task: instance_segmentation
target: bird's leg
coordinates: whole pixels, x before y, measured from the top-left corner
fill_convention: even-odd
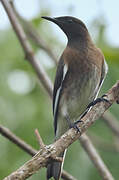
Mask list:
[[[99,102],[104,102],[104,101],[109,103],[110,102],[106,99],[104,97],[108,96],[104,94],[104,95],[99,98],[96,99],[90,103],[87,107],[88,109],[93,106]]]
[[[80,128],[76,125],[80,122],[83,122],[81,119],[86,115],[90,108],[99,102],[100,102],[104,101],[109,103],[109,101],[103,97],[107,97],[105,96],[107,95],[103,95],[102,97],[98,98],[90,103],[87,107],[86,109],[80,117],[79,120],[76,121],[72,123],[70,120],[70,118],[67,114],[65,117],[69,126],[69,128],[73,128],[77,130],[77,132],[80,132]]]
[[[75,122],[74,123],[76,124],[80,122],[82,122],[82,120],[81,119],[86,115],[90,108],[99,102],[104,101],[109,103],[110,102],[106,99],[104,97],[108,96],[104,94],[102,97],[98,98],[90,103],[87,107],[86,109],[80,117],[79,120],[78,120]],[[119,101],[116,102],[119,103]]]
[[[80,120],[78,120],[74,123],[82,122],[82,120],[81,119],[86,115],[90,108],[87,107],[86,109],[81,115],[79,119]]]
[[[74,122],[72,123],[70,120],[70,118],[67,114],[65,117],[67,121],[69,128],[73,128],[77,130],[77,133],[80,132],[80,128],[76,125],[78,124]],[[78,121],[81,122],[83,121]]]

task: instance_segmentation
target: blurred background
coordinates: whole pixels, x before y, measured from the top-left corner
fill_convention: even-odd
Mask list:
[[[86,0],[62,0],[58,1],[52,0],[14,0],[15,8],[19,14],[19,19],[27,34],[30,42],[39,61],[38,63],[43,66],[43,67],[53,82],[54,80],[56,69],[56,65],[53,60],[54,59],[58,60],[67,42],[66,36],[63,33],[56,25],[42,19],[41,16],[62,16],[67,15],[74,16],[81,19],[87,26],[91,35],[97,46],[101,48],[107,61],[109,68],[108,74],[100,93],[101,95],[109,89],[119,78],[119,25],[118,21],[119,17],[119,13],[118,9],[119,5],[119,0],[112,1],[104,0],[91,0],[90,2]],[[31,66],[25,58],[25,56],[18,40],[10,24],[6,14],[1,3],[0,6],[0,124],[8,128],[18,136],[37,149],[40,149],[33,131],[37,128],[46,144],[52,143],[54,138],[52,107],[52,103],[47,93],[39,82],[33,68]],[[91,138],[100,155],[111,172],[115,179],[119,179],[119,141],[118,139],[107,126],[101,118],[90,128],[89,128],[87,133]],[[79,143],[75,142],[72,146],[70,146],[65,160],[64,169],[71,173],[75,177],[79,180],[99,180],[103,179],[99,175],[96,169]],[[0,134],[0,180],[18,168],[28,160],[31,158],[30,156],[15,145],[2,136]],[[45,173],[46,169],[44,168],[28,179],[33,180],[45,179]],[[118,121],[119,106],[115,104],[110,108],[110,111]],[[29,30],[31,29],[37,34],[39,34],[40,43],[37,42]],[[53,49],[53,53],[48,53],[48,49]]]

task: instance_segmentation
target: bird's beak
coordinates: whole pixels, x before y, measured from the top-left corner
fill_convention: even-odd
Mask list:
[[[55,23],[55,24],[59,25],[58,20],[55,18],[48,17],[44,16],[40,17],[42,18]]]
[[[65,29],[65,22],[61,21],[60,19],[56,17],[56,18],[47,17],[45,16],[40,17],[43,18],[56,24],[63,30],[66,35],[67,33]]]

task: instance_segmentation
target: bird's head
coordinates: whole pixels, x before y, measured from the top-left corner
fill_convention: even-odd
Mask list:
[[[53,22],[59,26],[67,36],[68,38],[68,40],[82,39],[88,36],[89,36],[88,30],[87,29],[84,23],[80,20],[74,17],[68,16],[63,16],[54,18],[42,16],[44,17],[41,17],[45,19]]]

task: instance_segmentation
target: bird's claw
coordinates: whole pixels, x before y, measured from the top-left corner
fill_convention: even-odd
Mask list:
[[[77,132],[78,133],[80,133],[80,128],[78,127],[76,122],[70,124],[70,128],[74,128]]]
[[[78,133],[80,132],[80,128],[76,125],[80,122],[84,122],[80,119],[72,123],[70,120],[70,117],[68,115],[65,117],[69,126],[69,128],[73,128],[77,130],[77,134]]]
[[[98,98],[90,103],[87,108],[89,108],[93,106],[99,102],[104,102],[104,101],[108,103],[111,103],[106,99],[104,97],[108,96],[104,94],[102,97]]]
[[[79,120],[75,121],[74,124],[79,124],[77,123],[83,122],[80,118]]]

